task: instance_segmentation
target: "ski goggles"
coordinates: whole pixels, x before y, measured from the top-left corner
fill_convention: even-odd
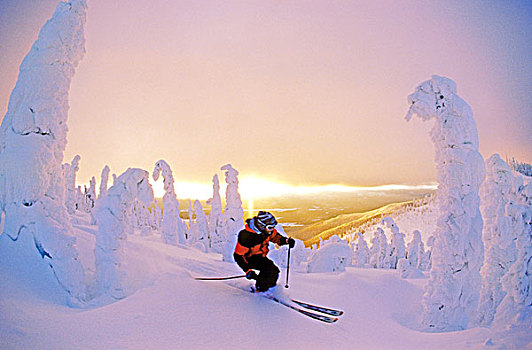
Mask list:
[[[257,219],[260,225],[261,224],[266,230],[270,231],[274,231],[272,230],[276,227],[277,223],[273,224],[267,224],[263,223],[260,219],[257,218]]]
[[[277,225],[273,225],[269,224],[271,225],[265,225],[265,228],[270,231],[272,231],[275,227]]]

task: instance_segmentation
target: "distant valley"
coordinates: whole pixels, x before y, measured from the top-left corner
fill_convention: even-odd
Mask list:
[[[266,210],[274,214],[287,234],[304,241],[307,246],[320,241],[319,237],[326,239],[335,234],[344,232],[348,229],[361,225],[375,217],[379,217],[395,210],[405,203],[425,196],[435,192],[424,190],[391,190],[387,191],[365,191],[344,193],[334,192],[327,192],[316,195],[291,195],[280,197],[261,198],[254,200],[251,207],[247,200],[243,198],[244,218],[254,216],[259,210]],[[183,219],[188,219],[188,200],[180,200],[181,215]],[[203,207],[208,215],[210,207],[206,203],[202,202]]]

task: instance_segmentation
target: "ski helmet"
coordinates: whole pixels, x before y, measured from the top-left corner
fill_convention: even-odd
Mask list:
[[[271,213],[263,211],[259,211],[259,212],[255,218],[255,223],[258,229],[259,228],[262,232],[267,231],[265,230],[271,231],[274,229],[277,224],[277,220],[275,218]]]

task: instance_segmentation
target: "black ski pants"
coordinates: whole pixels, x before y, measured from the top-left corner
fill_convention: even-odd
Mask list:
[[[256,285],[257,291],[265,291],[272,287],[276,285],[280,271],[278,267],[273,263],[273,261],[261,255],[253,255],[255,256],[248,257],[247,260],[251,269],[259,271],[258,276],[256,281]]]

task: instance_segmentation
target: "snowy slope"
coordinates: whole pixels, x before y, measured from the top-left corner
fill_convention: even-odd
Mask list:
[[[362,213],[342,214],[330,219],[320,221],[295,232],[294,236],[305,241],[305,246],[311,246],[317,242],[319,245],[320,239],[326,240],[335,235],[341,236],[347,232],[356,231],[363,225],[366,224],[379,222],[383,216],[387,216],[401,208],[406,203],[392,203],[376,209]]]
[[[0,349],[75,349],[166,349],[189,348],[193,349],[218,348],[226,349],[253,348],[284,349],[414,349],[483,348],[487,340],[498,348],[504,344],[508,349],[532,347],[531,330],[475,328],[460,332],[440,333],[426,333],[419,330],[422,288],[428,279],[406,280],[400,279],[396,271],[352,268],[341,274],[311,274],[291,272],[289,294],[302,300],[344,309],[345,313],[336,324],[329,325],[310,319],[280,305],[241,290],[233,286],[247,287],[249,281],[215,282],[195,281],[192,276],[219,276],[242,273],[235,264],[223,262],[220,255],[202,253],[192,248],[166,245],[160,242],[160,236],[142,237],[136,235],[127,237],[126,252],[128,277],[127,298],[112,303],[108,300],[96,300],[90,307],[74,308],[66,306],[64,292],[50,275],[30,241],[11,242],[5,235],[0,235],[1,260],[0,269]],[[91,269],[94,240],[94,228],[77,217],[76,229],[81,259],[86,269]],[[8,247],[13,244],[24,244],[29,248],[22,254],[12,256]],[[284,271],[279,283],[285,280]]]
[[[407,241],[411,240],[411,235],[414,230],[420,230],[424,243],[435,232],[437,219],[440,214],[439,209],[436,205],[433,197],[428,197],[422,200],[397,203],[392,203],[376,209],[362,213],[344,214],[309,225],[293,233],[296,238],[304,240],[306,246],[311,246],[317,242],[319,245],[320,239],[326,240],[334,235],[351,240],[356,238],[356,234],[361,233],[365,234],[367,242],[369,240],[369,235],[379,227],[384,228],[386,225],[381,222],[384,217],[389,217],[393,218],[399,229],[407,235]]]

